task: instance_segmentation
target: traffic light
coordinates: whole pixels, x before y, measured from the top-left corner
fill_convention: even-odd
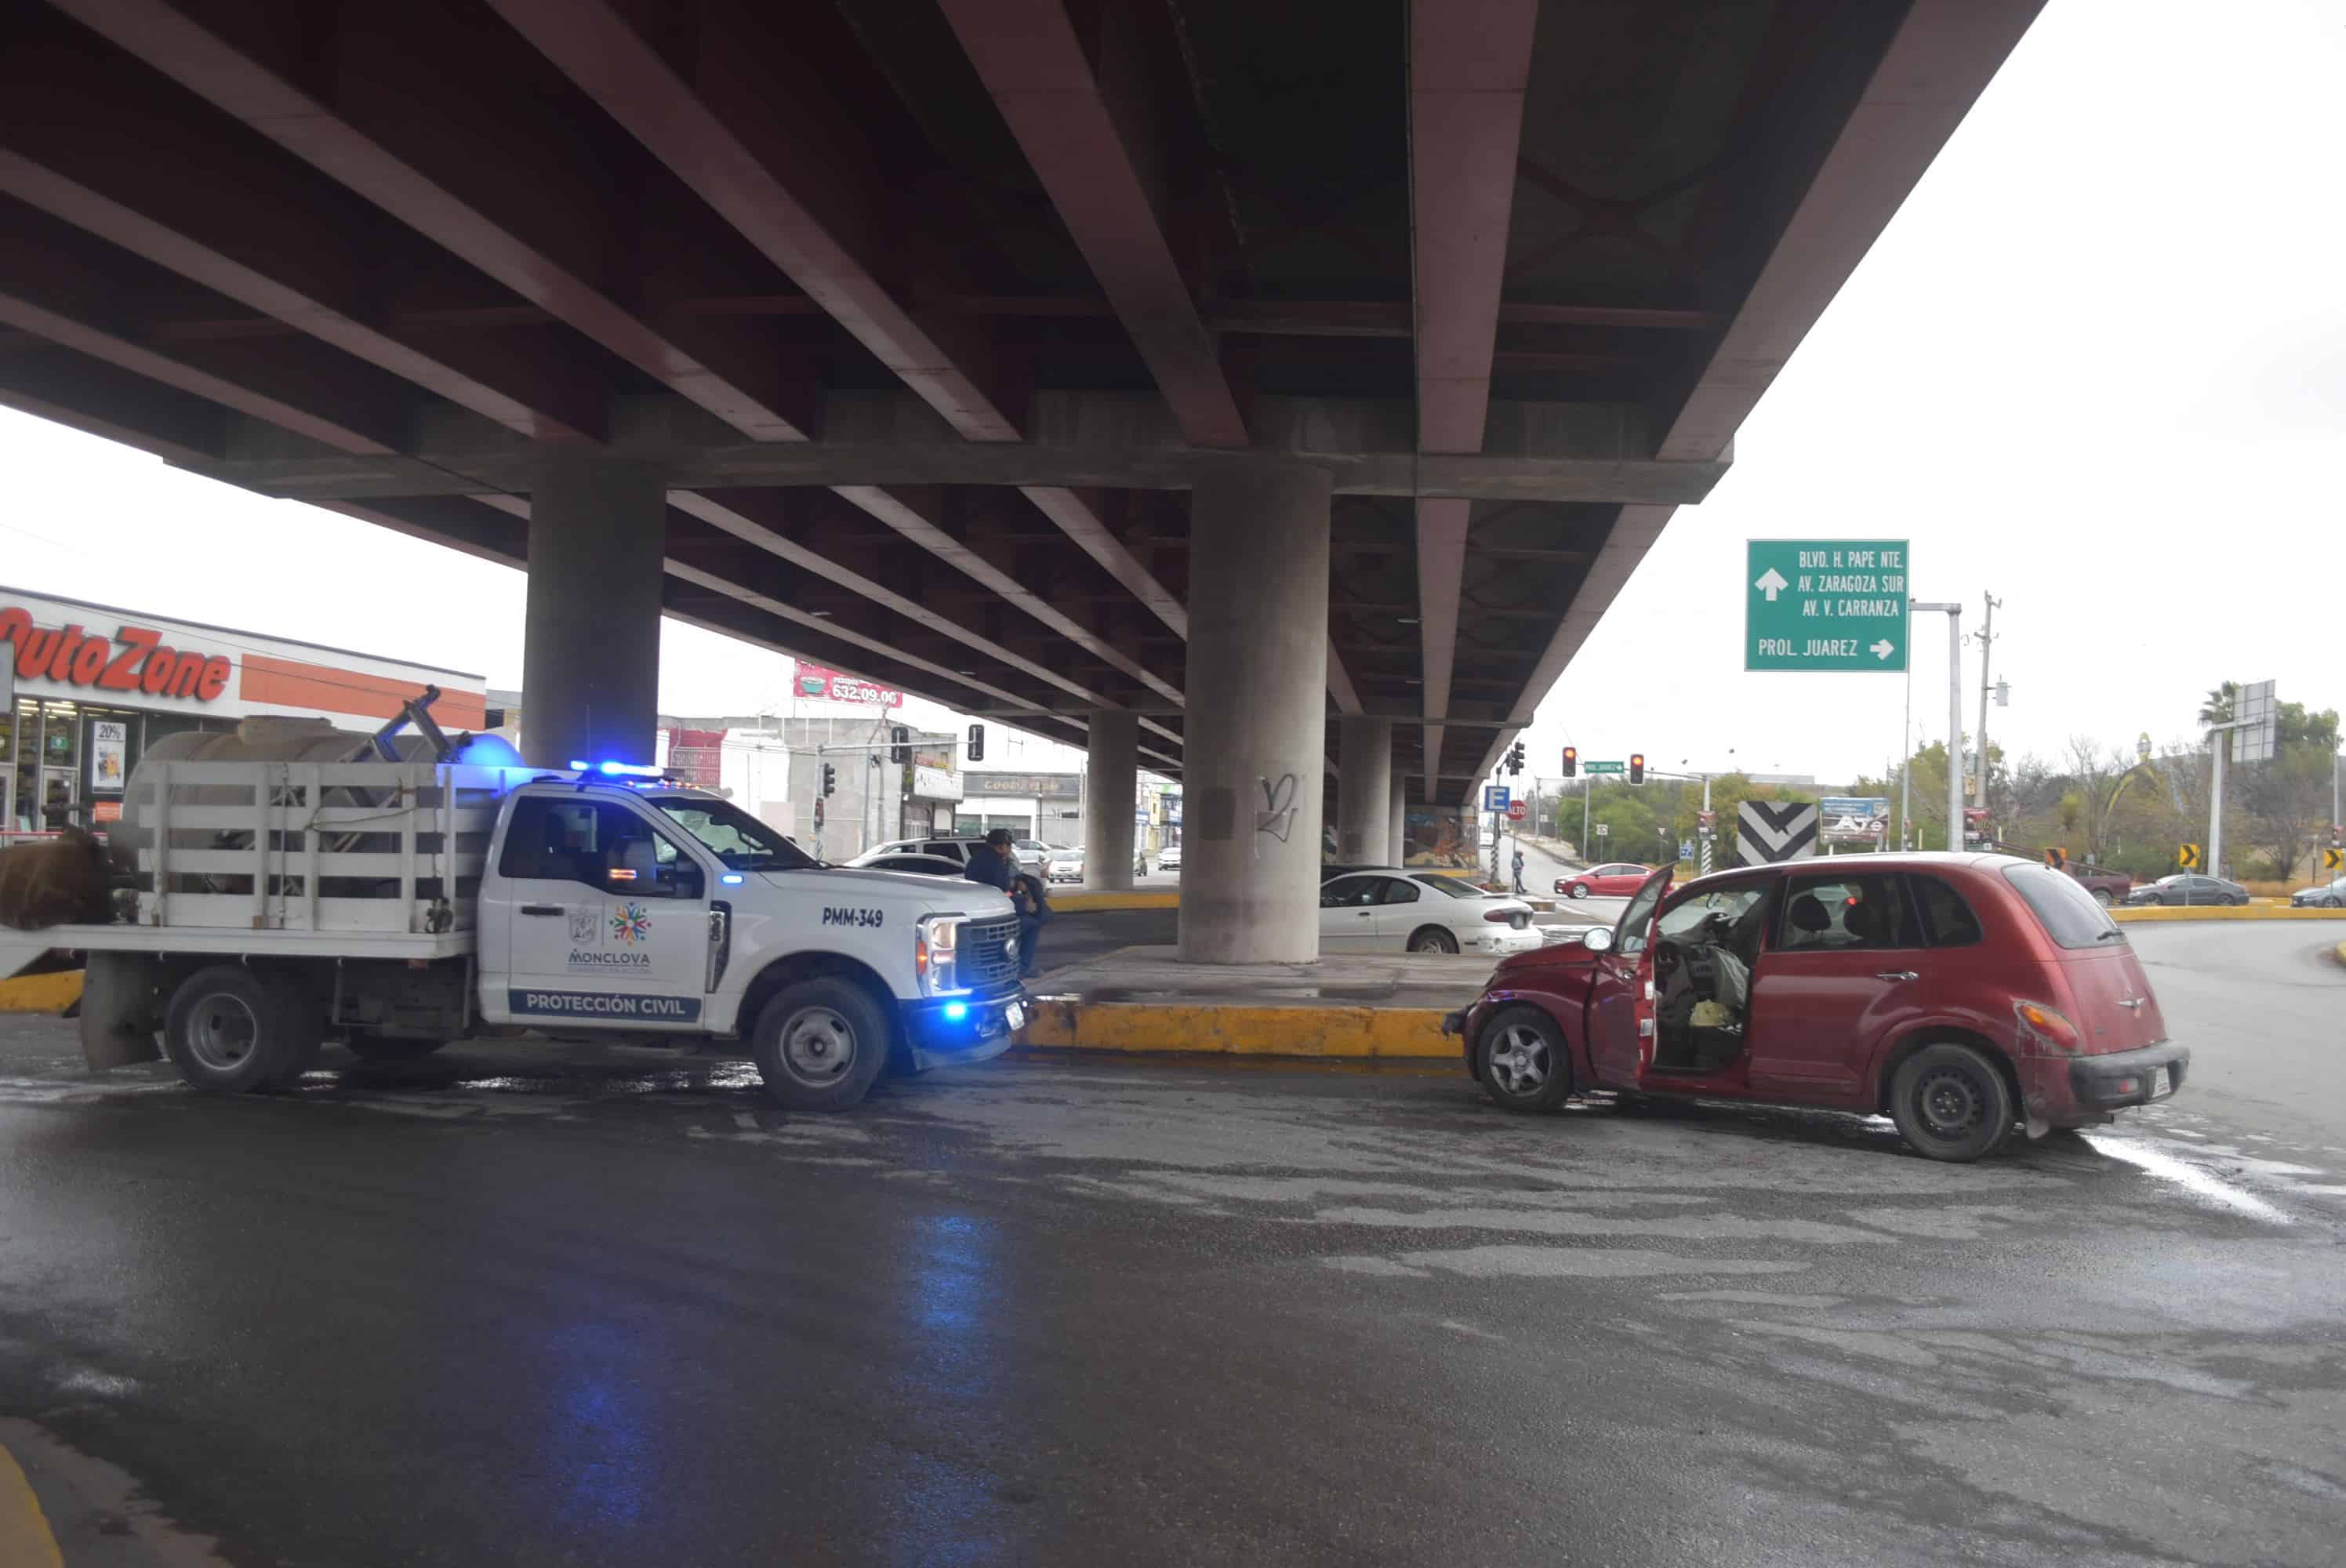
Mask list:
[[[1561,763],[1561,775],[1566,778],[1576,777],[1577,770],[1577,757],[1576,747],[1566,746],[1562,749]]]
[[[983,759],[984,755],[984,726],[981,723],[973,723],[968,729],[964,755],[965,760],[974,762]]]
[[[833,764],[824,763],[821,769],[821,796],[828,797],[835,793],[836,784],[836,768]]]
[[[1640,784],[1644,781],[1646,770],[1646,760],[1643,754],[1634,753],[1628,758],[1627,771],[1628,782],[1633,785]]]
[[[1513,746],[1507,756],[1507,769],[1510,776],[1518,776],[1523,772],[1525,758],[1525,750],[1524,743],[1518,739]]]
[[[910,732],[908,727],[898,725],[891,728],[891,762],[898,766],[905,765],[911,760],[910,747]]]

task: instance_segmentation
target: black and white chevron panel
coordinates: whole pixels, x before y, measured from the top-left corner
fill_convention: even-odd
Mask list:
[[[1746,801],[1739,805],[1737,840],[1739,862],[1749,865],[1766,864],[1814,857],[1818,852],[1821,816],[1820,809],[1816,804]]]

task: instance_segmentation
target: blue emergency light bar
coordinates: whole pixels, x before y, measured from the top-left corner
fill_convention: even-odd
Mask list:
[[[638,765],[610,760],[589,762],[573,759],[569,765],[572,769],[586,772],[597,772],[606,776],[658,779],[664,777],[663,771],[658,765]]]

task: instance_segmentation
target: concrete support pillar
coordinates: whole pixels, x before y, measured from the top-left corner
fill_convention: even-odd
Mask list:
[[[1349,715],[1339,720],[1337,860],[1349,864],[1385,864],[1392,860],[1388,841],[1392,799],[1392,724],[1389,719]]]
[[[1388,857],[1391,863],[1400,865],[1407,864],[1406,801],[1405,779],[1396,772],[1392,778],[1390,787],[1390,816],[1388,847]]]
[[[1096,891],[1127,891],[1133,886],[1135,872],[1135,814],[1138,726],[1137,715],[1117,709],[1095,709],[1089,717],[1086,789],[1086,805],[1084,840],[1086,884]]]
[[[1293,962],[1316,961],[1325,740],[1331,475],[1307,464],[1235,459],[1201,468],[1192,492],[1184,752],[1185,821],[1178,956],[1195,962]]]
[[[531,500],[521,746],[526,761],[534,767],[562,769],[571,760],[654,761],[666,503],[658,473],[594,450],[546,447],[539,453]]]

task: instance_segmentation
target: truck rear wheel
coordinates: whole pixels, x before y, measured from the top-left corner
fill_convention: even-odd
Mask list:
[[[244,1093],[268,1087],[298,1074],[314,1052],[323,1025],[305,990],[293,982],[270,978],[240,965],[220,964],[199,971],[176,988],[167,1010],[164,1031],[166,1050],[183,1079],[199,1091],[220,1094]]]
[[[752,1054],[769,1095],[788,1109],[839,1111],[861,1103],[885,1065],[892,1040],[887,1014],[863,988],[847,980],[821,976],[789,985],[765,1003],[752,1033]]]

